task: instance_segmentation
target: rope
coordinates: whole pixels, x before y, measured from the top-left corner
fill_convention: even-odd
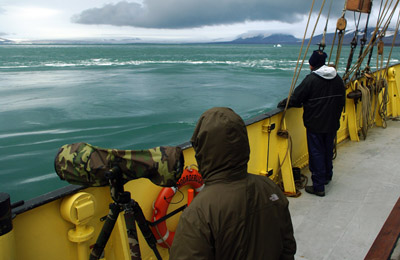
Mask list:
[[[384,21],[387,15],[392,4],[393,0],[391,2],[389,6],[387,6],[388,2],[388,0],[387,0],[383,11],[382,12],[381,17],[379,17],[378,21],[378,25],[375,29],[373,33],[373,36],[370,41],[366,49],[363,54],[358,60],[349,72],[348,75],[352,74],[354,71],[359,69],[361,65],[362,62],[370,50],[373,43],[374,45],[375,41],[373,41],[374,35],[378,35],[378,30],[380,26]],[[384,34],[387,30],[390,23],[391,18],[392,18],[399,3],[399,0],[397,0],[395,5],[389,17],[386,21],[384,26],[382,28],[379,38],[382,38]],[[351,81],[355,80],[357,74],[353,74]]]
[[[379,114],[381,117],[383,121],[383,126],[381,127],[386,128],[387,126],[387,105],[389,101],[388,92],[388,85],[386,79],[382,78],[379,82],[378,80],[379,85],[378,86],[379,89],[383,89],[382,101],[379,108]]]
[[[400,18],[398,17],[395,34],[393,38],[391,50],[387,61],[385,70],[383,70],[383,49],[378,50],[377,57],[377,69],[382,68],[378,74],[378,80],[376,88],[374,89],[371,88],[372,92],[378,96],[381,89],[384,89],[382,101],[379,107],[379,115],[381,116],[383,123],[383,127],[386,128],[387,124],[387,105],[389,101],[388,98],[387,82],[384,77],[387,73],[389,66],[391,56],[398,31],[400,23]],[[360,85],[360,90],[362,93],[362,124],[361,128],[364,139],[366,139],[368,130],[373,124],[378,104],[377,99],[374,105],[373,113],[371,113],[372,109],[372,98],[371,93],[369,89],[363,85]],[[380,35],[380,43],[382,40],[382,38],[389,25],[388,21],[390,21],[395,13],[395,8],[389,16],[389,20],[386,22],[384,30]],[[398,0],[395,6],[397,9]],[[385,5],[385,7],[387,6],[388,0]],[[380,59],[380,67],[379,64],[379,57]],[[384,14],[387,15],[388,11]],[[360,59],[363,55],[358,58]],[[359,66],[356,68],[359,69]],[[392,2],[389,6],[391,6]],[[367,52],[364,53],[367,54]]]
[[[400,10],[399,8],[399,13],[396,25],[395,33],[393,37],[391,49],[389,54],[387,63],[385,71],[385,75],[387,75],[388,70],[391,56],[392,55],[393,47],[394,47],[398,32],[400,24]]]
[[[333,49],[337,34],[338,30],[337,28],[335,31],[335,32],[333,40],[331,47],[328,61],[328,65],[330,64],[330,60],[332,56]]]
[[[344,34],[343,32],[345,29],[341,30],[339,30],[339,35],[337,51],[336,55],[335,64],[334,63],[335,68],[338,68],[339,60],[341,55],[342,45],[343,47]],[[345,22],[346,21],[344,17],[345,17],[347,3],[348,1],[346,0],[344,6],[342,13],[341,20],[342,18]],[[336,36],[338,29],[336,29],[335,36],[333,40],[330,56],[331,58],[332,54],[333,46],[335,42]],[[330,61],[330,57],[328,63],[328,65]]]
[[[292,80],[291,93],[294,88],[298,79],[303,65],[305,60],[310,46],[314,35],[323,9],[325,4],[325,0],[324,0],[322,4],[316,21],[314,26],[313,31],[310,37],[307,47],[306,51],[304,53],[301,65],[299,69],[297,74],[296,79],[293,84],[293,81]],[[290,96],[289,97],[290,99]],[[289,102],[289,99],[288,100]]]
[[[353,59],[354,53],[354,52],[357,46],[358,36],[358,29],[360,21],[361,16],[361,12],[359,15],[358,22],[356,22],[355,11],[354,13],[354,20],[356,24],[355,25],[355,29],[354,36],[351,43],[351,50],[348,59],[345,73],[343,77],[344,79],[348,79],[348,72],[350,68]]]
[[[359,58],[347,75],[347,77],[351,74],[356,70],[358,70],[361,65],[361,64],[365,57],[372,48],[372,47],[375,43],[379,29],[381,26],[390,8],[391,4],[390,3],[389,7],[387,6],[388,2],[388,0],[387,0],[383,9],[383,11],[381,7],[380,14],[380,15],[377,20],[377,25],[375,28],[374,32],[372,33],[372,37],[367,47],[362,56],[359,57]],[[382,31],[382,32],[387,30],[388,23],[386,21],[386,23]],[[353,81],[357,75],[353,75],[352,79],[350,80]],[[391,17],[393,15],[395,9],[393,9]],[[398,1],[397,0],[396,7],[398,3]],[[381,2],[381,6],[382,8],[382,4]]]
[[[291,94],[293,90],[295,83],[294,84],[295,78],[297,73],[299,73],[298,70],[299,63],[305,40],[309,25],[313,8],[315,3],[315,0],[313,0],[309,14],[306,27],[302,41],[302,42],[299,54],[294,72],[294,73],[291,84],[291,88],[290,88],[288,97],[283,113],[280,125],[280,129],[282,129],[282,125],[288,106]]]
[[[278,135],[280,131],[282,136],[287,136],[287,133],[282,129],[283,123],[286,113],[290,99],[290,98],[300,74],[303,65],[314,35],[317,26],[326,0],[323,0],[317,19],[315,23],[313,31],[310,38],[300,66],[300,68],[298,68],[299,63],[304,43],[310,20],[315,0],[313,0],[312,7],[311,7],[307,23],[306,29],[304,34],[300,51],[295,70],[294,75],[292,79],[292,83],[284,110],[282,116],[280,124],[280,130],[278,131]]]
[[[379,90],[377,86],[376,79],[372,77],[374,76],[371,74],[367,74],[371,76],[369,77],[367,77],[366,83],[366,87],[369,89],[372,94],[370,97],[371,101],[370,123],[371,128],[374,124],[377,110],[378,110],[378,105],[379,99],[378,101]],[[370,73],[369,71],[367,72],[364,71],[363,73],[365,74]]]
[[[378,112],[382,119],[383,123],[383,128],[387,128],[387,105],[389,101],[388,90],[388,85],[387,81],[384,76],[387,75],[388,70],[391,56],[399,28],[400,23],[400,19],[398,15],[398,21],[397,19],[395,34],[394,34],[391,48],[386,65],[385,69],[383,71],[383,49],[381,54],[378,53],[377,62],[377,68],[379,68],[379,54],[380,56],[380,64],[381,70],[379,70],[378,77],[377,87],[378,91],[383,90],[382,99]],[[393,17],[394,13],[397,8],[399,1],[397,1],[392,12],[389,17],[385,24],[384,28],[380,36],[380,40],[381,42],[383,37],[390,23],[390,21]],[[392,0],[389,6],[390,7],[393,1]],[[385,7],[387,6],[388,0],[385,5]],[[386,10],[385,16],[388,14]]]
[[[290,149],[290,153],[292,153],[292,140],[290,136],[289,137],[289,141],[288,150],[287,148],[283,161],[282,159],[282,164],[280,164],[277,170],[277,173],[274,175],[272,180],[278,185],[284,194],[285,196],[292,197],[299,197],[301,194],[300,189],[304,188],[307,183],[308,179],[307,177],[302,174],[301,173],[301,177],[300,181],[295,181],[295,187],[296,191],[294,194],[285,192],[284,189],[282,177],[282,171],[281,171],[283,164],[287,158]]]
[[[343,30],[340,30],[339,33],[338,47],[336,57],[335,64],[335,68],[338,68],[340,56],[341,56],[341,52],[343,44],[344,37]]]
[[[277,170],[277,174],[275,176],[274,174],[273,181],[276,183],[283,183],[281,174],[281,170],[284,163],[285,162],[289,152],[290,150],[292,153],[292,140],[290,136],[290,134],[288,140],[289,140],[288,145],[288,149],[286,151],[284,158],[279,166]]]
[[[382,76],[382,72],[378,74],[378,80],[375,85],[371,84],[371,90],[362,84],[358,87],[362,94],[362,113],[361,111],[362,132],[365,140],[368,130],[373,124],[379,101],[375,100],[373,112],[371,114],[373,101],[371,93],[378,93],[383,89],[384,91],[382,101],[379,107],[379,113],[383,121],[383,126],[385,129],[386,125],[388,97],[387,82]],[[356,43],[349,58],[348,65],[343,79],[346,80],[355,71],[357,71],[350,80],[353,81],[355,76],[359,75],[359,70],[362,62],[369,52],[370,55],[367,67],[365,71],[369,71],[369,62],[371,58],[373,47],[378,37],[379,28],[384,24],[379,34],[381,40],[387,30],[391,20],[400,1],[397,0],[394,7],[387,20],[385,21],[393,2],[392,0],[388,6],[389,0],[387,0],[382,10],[383,0],[382,0],[376,27],[368,44],[364,52],[363,49],[365,43],[370,14],[368,14],[367,22],[365,27],[363,40],[358,59],[354,66],[350,69],[352,57]],[[311,16],[315,1],[313,0],[308,19],[293,77],[290,90],[281,120],[279,133],[282,129],[284,120],[290,99],[292,93],[298,79],[307,54],[325,3],[325,0],[323,2],[305,52],[299,68],[300,60],[304,45],[305,39],[309,25]],[[292,143],[289,133],[285,130],[284,136],[289,139],[289,144],[284,158],[278,168],[277,173],[272,179],[284,190],[281,170],[284,163],[287,158],[288,153],[291,149]],[[338,66],[344,38],[343,30],[336,29],[331,48],[328,63],[329,64],[332,56],[333,48],[339,30],[339,35],[335,67]],[[301,175],[301,180],[295,182],[296,190],[296,194],[284,194],[288,196],[297,197],[301,195],[299,189],[304,188],[308,181],[307,176]],[[395,35],[393,38],[392,46],[385,71],[387,73],[391,56],[398,31],[400,23],[400,14],[399,12]],[[319,47],[325,48],[325,37],[330,13],[333,0],[331,2],[322,40]],[[361,16],[360,12],[356,26],[355,34],[353,40],[357,41],[357,34]],[[377,69],[379,66],[379,55],[378,53],[377,64]],[[383,57],[381,57],[381,67],[383,67]],[[345,8],[343,11],[342,18],[345,16]]]
[[[321,41],[319,50],[323,51],[326,45],[326,40],[325,42],[327,30],[328,24],[329,19],[331,11],[333,0],[331,0],[329,9],[328,14],[326,21],[325,27],[323,33],[322,39]],[[328,63],[329,65],[329,62]]]
[[[372,44],[370,49],[369,51],[369,55],[368,60],[366,66],[366,70],[369,70],[370,65],[369,67],[372,57],[373,51],[376,40],[376,35],[373,35],[371,38],[371,40]],[[359,60],[361,57],[363,56],[359,56]]]
[[[172,198],[174,197],[176,193],[167,198],[168,197],[163,196],[165,197],[163,199],[169,204],[173,204],[171,205],[178,204],[183,201],[184,197],[184,196],[183,192],[178,189],[177,188],[177,192],[179,192],[182,196],[180,200],[176,202],[172,202]]]
[[[368,130],[371,125],[370,115],[371,113],[371,97],[369,89],[361,84],[359,87],[360,90],[362,94],[362,126],[361,128],[364,139],[365,140],[366,139]]]
[[[281,169],[287,157],[289,150],[291,150],[292,143],[291,138],[288,131],[283,130],[283,124],[286,113],[290,99],[290,98],[300,74],[303,65],[314,35],[317,26],[324,6],[326,1],[324,0],[322,4],[310,38],[307,45],[300,67],[299,68],[299,64],[307,32],[309,25],[312,12],[314,6],[315,0],[313,0],[309,15],[305,32],[303,38],[296,66],[292,80],[291,87],[288,96],[287,100],[282,116],[280,123],[280,130],[278,130],[278,135],[289,139],[289,144],[284,158],[278,168],[277,173],[274,178],[274,182],[278,184],[284,192],[283,183],[281,173]],[[290,194],[283,192],[287,196],[294,197],[298,197],[302,194],[296,187],[296,194]],[[278,176],[279,180],[276,179]]]
[[[365,45],[367,41],[368,26],[370,17],[370,13],[368,13],[366,24],[364,29],[364,33],[362,39],[360,41],[360,49],[358,58],[359,60],[361,56],[362,57],[363,52]],[[357,77],[361,76],[360,75],[360,68],[358,68],[356,72]]]

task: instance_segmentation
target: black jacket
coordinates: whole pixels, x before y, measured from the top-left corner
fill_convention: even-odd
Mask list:
[[[343,81],[334,68],[326,66],[323,66],[318,69],[311,72],[294,91],[290,99],[289,107],[304,107],[303,121],[306,128],[310,131],[316,133],[323,133],[334,132],[338,130],[340,126],[340,119],[341,113],[345,104],[345,87]]]

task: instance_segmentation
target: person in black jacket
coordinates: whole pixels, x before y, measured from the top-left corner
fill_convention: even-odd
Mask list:
[[[332,178],[333,172],[333,168],[332,164],[334,140],[336,133],[340,126],[340,118],[345,102],[345,87],[342,79],[337,73],[336,69],[325,65],[327,54],[323,51],[315,50],[309,59],[309,63],[311,71],[294,91],[290,98],[288,107],[304,107],[303,119],[307,132],[307,140],[309,156],[309,168],[312,174],[313,185],[305,188],[306,192],[320,196],[325,196],[325,185],[329,183]],[[283,99],[278,105],[278,107],[285,107],[287,99]]]

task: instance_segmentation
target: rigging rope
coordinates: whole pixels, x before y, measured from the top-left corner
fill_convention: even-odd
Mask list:
[[[309,15],[305,32],[303,38],[301,47],[294,74],[291,86],[287,100],[281,119],[280,126],[280,130],[278,131],[278,135],[286,137],[288,136],[288,132],[285,130],[283,130],[283,123],[286,113],[290,99],[292,93],[299,77],[302,67],[310,46],[317,26],[326,0],[323,0],[317,19],[315,23],[314,28],[307,45],[300,67],[299,68],[299,63],[304,43],[309,24],[315,0],[313,0],[312,7],[311,7]]]
[[[331,11],[333,0],[331,0],[329,9],[328,14],[326,21],[325,27],[323,33],[322,39],[319,45],[319,49],[320,51],[324,51],[324,49],[326,46],[326,36],[328,24]]]
[[[346,26],[346,21],[344,17],[343,17],[341,22],[345,23],[344,24],[341,30],[340,28],[339,31],[338,35],[339,35],[337,51],[336,56],[335,64],[335,68],[338,68],[340,56],[341,56],[341,52],[343,44],[344,36],[344,32],[347,25]],[[338,24],[340,21],[339,19]]]
[[[400,8],[399,10],[399,14],[397,20],[396,27],[392,42],[391,49],[389,54],[388,59],[386,66],[386,73],[384,74],[387,74],[388,70],[391,57],[393,49],[393,48],[395,44],[399,29],[400,23]]]
[[[359,85],[359,90],[361,91],[362,95],[362,118],[361,120],[362,126],[361,128],[364,139],[365,140],[366,139],[368,130],[371,125],[370,115],[371,113],[371,98],[370,91],[367,87],[362,84]]]
[[[365,45],[367,41],[368,26],[370,17],[370,13],[368,13],[366,24],[364,29],[364,33],[362,39],[360,41],[360,50],[358,58],[358,61],[362,56]],[[360,68],[358,68],[356,72],[357,77],[361,76],[360,75]]]
[[[378,89],[383,89],[382,100],[378,112],[380,116],[382,119],[382,127],[385,128],[387,127],[387,105],[389,101],[388,92],[388,85],[386,79],[383,78],[378,81]]]
[[[386,0],[386,2],[382,10],[382,1],[381,3],[380,14],[377,20],[377,26],[376,26],[371,38],[370,42],[369,42],[367,47],[361,56],[359,56],[358,60],[343,78],[347,80],[354,71],[358,71],[360,67],[362,62],[368,53],[370,53],[370,57],[369,60],[370,60],[372,53],[372,49],[377,39],[383,37],[383,36],[387,29],[389,25],[390,21],[393,16],[399,2],[399,0],[397,0],[395,5],[389,17],[386,21],[384,26],[383,26],[381,31],[379,33],[379,29],[382,25],[383,24],[393,2],[393,0],[391,0],[390,4],[388,6],[389,0]],[[350,81],[354,81],[357,77],[357,73],[354,73]],[[337,54],[336,61],[336,67],[339,58]],[[376,36],[379,34],[379,37]]]
[[[381,0],[379,11],[377,22],[375,29],[371,38],[372,47],[371,45],[368,61],[366,67],[369,68],[369,65],[372,57],[374,45],[375,45],[377,38],[376,29],[379,28],[379,23],[382,11],[383,1],[384,0]],[[388,0],[386,0],[386,2],[385,7],[388,1]]]
[[[337,22],[336,29],[333,41],[331,47],[330,55],[329,56],[328,65],[330,64],[330,60],[332,56],[332,53],[337,34],[339,34],[336,57],[334,65],[334,66],[337,70],[338,66],[340,57],[343,43],[344,35],[344,30],[346,29],[347,23],[345,16],[347,3],[348,1],[346,0],[343,9],[341,18],[339,18]]]
[[[328,65],[330,64],[330,60],[332,56],[333,48],[336,38],[338,29],[336,27],[335,33],[333,39],[333,41],[331,47],[329,56],[328,61]]]
[[[345,74],[344,73],[343,79],[346,81],[348,78],[348,73],[353,59],[355,48],[357,47],[358,37],[358,29],[360,21],[361,15],[361,13],[359,13],[359,17],[357,22],[356,22],[355,11],[354,13],[354,19],[356,23],[355,26],[355,29],[354,36],[351,43],[351,49],[347,63]]]
[[[367,47],[363,53],[363,54],[349,71],[347,75],[349,76],[350,75],[355,71],[359,69],[362,63],[362,62],[368,53],[370,51],[371,47],[375,42],[372,41],[374,37],[372,37]],[[387,0],[385,6],[384,10],[382,13],[381,17],[379,17],[378,22],[378,26],[377,26],[372,34],[373,36],[378,34],[378,30],[379,30],[381,24],[384,23],[386,17],[391,6],[391,4],[387,7],[388,0]],[[395,5],[389,17],[386,21],[384,26],[383,26],[379,37],[382,37],[383,33],[387,30],[390,23],[391,18],[393,17],[394,13],[395,12],[399,2],[399,0],[397,0]],[[350,81],[351,81],[355,80],[356,76],[354,73],[353,75]],[[393,0],[390,2],[392,3],[394,1]]]
[[[284,137],[288,139],[288,147],[285,155],[277,171],[277,175],[273,178],[279,177],[282,178],[281,174],[281,170],[284,163],[287,157],[289,150],[291,151],[292,143],[291,137],[286,129],[283,129],[284,124],[284,120],[290,99],[291,95],[293,91],[300,74],[303,65],[314,35],[317,26],[326,0],[323,0],[317,19],[315,23],[314,28],[309,39],[300,67],[299,68],[299,64],[307,32],[312,13],[313,8],[316,0],[313,0],[308,19],[306,28],[304,34],[296,66],[292,80],[291,87],[288,96],[287,100],[281,119],[278,132],[278,136]],[[301,192],[296,187],[296,193],[293,195],[287,194],[285,195],[297,197],[301,195]],[[283,183],[281,178],[280,182],[277,180],[280,185],[281,189],[284,190],[282,186]],[[267,171],[268,173],[268,168]]]
[[[369,54],[369,58],[366,68],[363,72],[366,76],[369,71],[369,64],[372,56],[373,48],[378,38],[382,41],[385,34],[396,10],[400,0],[397,0],[394,7],[387,20],[385,21],[393,1],[386,0],[384,7],[382,9],[383,0],[381,0],[381,4],[379,14],[377,21],[377,25],[367,46],[364,51],[364,46],[367,40],[368,25],[370,17],[370,12],[368,15],[363,37],[360,41],[361,47],[358,58],[356,63],[351,67],[352,60],[357,43],[358,28],[360,23],[361,13],[359,15],[354,37],[352,43],[352,48],[346,69],[345,75],[343,77],[344,80],[349,79],[351,74],[355,71],[350,81],[354,81],[355,77],[360,76],[360,66],[365,57]],[[373,76],[367,80],[367,87],[359,83],[359,89],[362,94],[362,110],[361,114],[362,118],[359,122],[362,122],[362,133],[365,139],[367,134],[368,128],[372,126],[373,124],[378,104],[377,95],[383,89],[382,101],[378,113],[382,116],[384,128],[386,125],[386,121],[388,97],[388,93],[387,89],[388,83],[381,74],[382,70],[375,81],[377,83],[368,85],[368,81],[374,81]],[[304,34],[289,93],[285,107],[281,117],[280,128],[277,134],[289,139],[287,151],[282,162],[278,168],[277,173],[273,178],[282,186],[281,171],[282,167],[292,146],[291,138],[287,130],[283,130],[284,124],[284,120],[290,99],[292,93],[298,79],[320,18],[326,0],[323,1],[313,31],[309,40],[300,65],[299,65],[311,16],[315,2],[315,0],[313,0]],[[329,65],[337,35],[339,35],[335,65],[336,69],[338,66],[344,37],[344,33],[346,26],[345,14],[346,10],[344,9],[341,17],[338,21],[329,56],[328,65]],[[400,23],[400,14],[399,12],[395,35],[393,39],[392,45],[385,71],[386,76],[391,56]],[[320,46],[320,50],[325,48],[325,39],[329,17],[333,0],[331,0],[328,16]],[[375,107],[372,114],[373,95],[370,94],[375,92]],[[379,66],[379,52],[378,50],[377,69]],[[381,67],[383,67],[383,57],[381,57]],[[384,25],[380,32],[379,29],[383,23]],[[299,195],[298,190],[295,196]],[[346,1],[345,6],[347,5],[347,0]]]
[[[377,27],[376,27],[372,38],[367,48],[363,54],[360,50],[360,55],[357,63],[353,66],[352,71],[356,70],[357,72],[353,75],[352,80],[356,77],[360,76],[358,72],[362,61],[369,52],[369,56],[368,63],[364,72],[367,79],[367,87],[362,84],[358,87],[362,94],[362,102],[361,121],[360,119],[362,133],[365,139],[367,135],[368,128],[372,127],[377,110],[382,120],[382,125],[385,129],[387,125],[387,105],[389,101],[388,92],[388,86],[386,77],[390,61],[391,53],[390,54],[384,70],[383,67],[383,49],[384,44],[382,40],[392,19],[398,5],[399,1],[397,1],[386,22],[385,19],[389,12],[390,7],[392,6],[393,0],[392,0],[388,6],[389,1],[387,0],[384,8],[380,10],[380,15],[377,21]],[[369,74],[369,64],[372,54],[372,49],[377,38],[379,37],[377,57],[377,75],[376,84],[371,83],[372,79],[368,79]],[[392,43],[391,52],[392,52],[399,25],[399,17],[398,20],[395,35]],[[381,103],[379,105],[378,96],[382,89],[383,90]],[[385,23],[384,25],[378,36],[378,30],[381,24]],[[371,94],[371,93],[375,93],[375,100]],[[380,108],[378,110],[378,103]],[[348,77],[349,73],[345,76]]]

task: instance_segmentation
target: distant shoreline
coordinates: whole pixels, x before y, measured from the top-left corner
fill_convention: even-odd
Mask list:
[[[18,44],[51,45],[76,45],[80,44],[85,45],[121,45],[144,44],[179,45],[202,44],[263,44],[300,45],[303,40],[289,34],[273,34],[269,35],[259,34],[252,35],[246,34],[238,36],[233,40],[218,40],[205,42],[199,41],[183,41],[179,42],[169,41],[157,41],[145,40],[138,38],[112,39],[68,39],[54,40],[50,39],[38,40],[15,41],[3,38],[0,38],[0,45]],[[349,45],[353,39],[354,35],[354,30],[349,30],[344,34],[343,45]],[[385,45],[392,45],[394,31],[389,31],[393,33],[387,33],[388,36],[383,38]],[[335,37],[335,32],[326,34],[325,42],[330,45]],[[313,36],[312,43],[314,46],[322,41],[322,34]],[[395,46],[400,46],[400,34],[399,32],[396,38]],[[358,32],[358,45],[360,45],[360,40],[363,36],[363,32]],[[369,28],[366,35],[370,35],[374,30],[373,28]],[[308,44],[308,38],[304,43]],[[368,42],[370,37],[368,37],[367,42]]]

